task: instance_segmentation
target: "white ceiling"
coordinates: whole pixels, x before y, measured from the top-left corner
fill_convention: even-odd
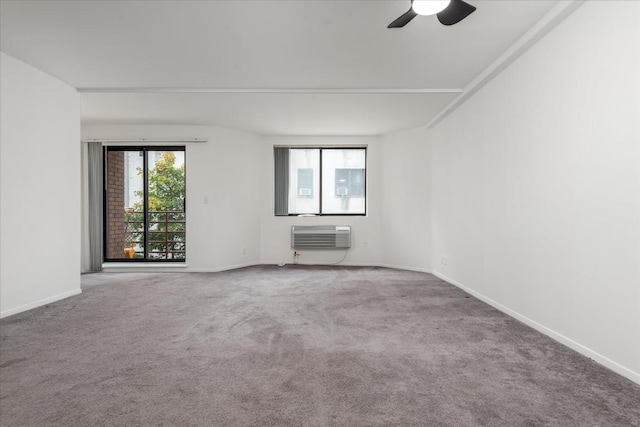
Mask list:
[[[403,29],[386,29],[387,25],[409,8],[410,0],[366,0],[104,1],[1,1],[0,6],[0,50],[32,65],[81,90],[83,124],[130,123],[219,125],[264,134],[297,135],[372,135],[426,125],[469,84],[556,5],[557,1],[468,1],[479,9],[462,22],[450,27],[443,26],[433,17],[417,17]]]

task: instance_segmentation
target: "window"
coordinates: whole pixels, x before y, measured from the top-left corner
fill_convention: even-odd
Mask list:
[[[320,148],[274,147],[275,163],[275,215],[299,215],[304,214],[327,215],[366,215],[366,148],[342,148],[326,147]]]
[[[105,147],[104,229],[105,261],[185,261],[186,247],[185,184],[185,156],[184,147]]]
[[[335,169],[335,186],[336,196],[347,197],[360,197],[364,196],[364,185],[365,169]]]
[[[300,197],[313,197],[313,168],[301,168],[297,170],[298,175],[297,184],[298,191],[297,196]]]

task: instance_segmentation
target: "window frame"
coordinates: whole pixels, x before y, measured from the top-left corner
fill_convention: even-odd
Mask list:
[[[147,256],[148,236],[148,213],[149,209],[148,204],[148,152],[155,151],[180,151],[184,152],[185,180],[185,195],[183,200],[185,221],[185,238],[186,232],[187,213],[186,208],[187,202],[186,198],[187,182],[187,165],[186,146],[166,145],[137,145],[133,146],[127,145],[105,145],[103,148],[103,210],[102,214],[103,256],[103,263],[179,263],[186,264],[186,248],[184,259],[154,259],[145,257],[139,258],[108,258],[108,220],[108,174],[108,151],[144,152],[143,159],[143,189],[144,193],[143,202],[144,215],[143,217],[144,237],[143,244],[145,256]]]
[[[279,214],[274,211],[274,217],[289,217],[312,216],[346,216],[357,217],[368,216],[368,193],[367,189],[368,175],[368,146],[349,145],[341,146],[303,146],[274,146],[274,148],[286,148],[290,150],[301,149],[315,149],[319,150],[319,187],[318,191],[319,205],[319,213],[297,213]],[[364,195],[364,211],[361,213],[322,213],[323,203],[323,156],[322,152],[325,150],[350,150],[363,150],[365,158],[364,161],[364,183],[363,187]],[[274,169],[274,178],[277,172]],[[274,189],[276,184],[274,179]]]

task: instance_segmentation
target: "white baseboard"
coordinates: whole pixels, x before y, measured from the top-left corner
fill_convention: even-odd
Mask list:
[[[249,267],[259,265],[261,264],[257,262],[248,262],[250,263],[245,263],[234,265],[222,267],[212,268],[200,268],[196,267],[187,269],[183,272],[206,273],[221,272],[226,271]]]
[[[392,264],[378,264],[378,266],[386,268],[402,270],[419,272],[426,273],[432,273],[431,269],[419,267],[403,266],[396,265]]]
[[[336,264],[334,263],[328,263],[307,261],[305,262],[300,261],[296,263],[291,262],[291,260],[285,261],[262,260],[262,261],[256,263],[253,265],[278,265],[282,264],[287,265],[304,265],[327,266],[380,266],[376,263],[353,263],[346,261],[340,262]]]
[[[378,267],[403,270],[427,273],[431,273],[430,269],[406,266],[400,266],[388,264],[372,263],[355,263],[343,262],[338,264],[308,263],[299,262],[295,264],[290,262],[283,265],[298,265],[302,266],[306,265],[315,266],[337,266],[360,267]],[[218,272],[254,266],[261,265],[280,265],[282,262],[272,261],[273,262],[265,261],[260,262],[242,264],[219,268],[206,268],[202,269],[196,268],[189,268],[184,272]],[[147,268],[145,271],[149,271]]]
[[[78,289],[35,301],[27,304],[5,310],[0,312],[0,318],[2,318],[45,305],[51,303],[73,296],[80,294],[82,292],[79,287]]]
[[[430,273],[448,282],[470,294],[476,298],[488,304],[502,312],[518,320],[542,333],[577,352],[593,360],[598,363],[640,385],[640,374],[635,372],[628,368],[565,336],[523,315],[503,305],[480,293],[469,288],[437,271],[433,271]]]

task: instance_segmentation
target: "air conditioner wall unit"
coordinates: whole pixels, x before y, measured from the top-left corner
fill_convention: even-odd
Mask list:
[[[291,248],[296,249],[347,249],[351,247],[351,226],[292,226],[291,231]]]

